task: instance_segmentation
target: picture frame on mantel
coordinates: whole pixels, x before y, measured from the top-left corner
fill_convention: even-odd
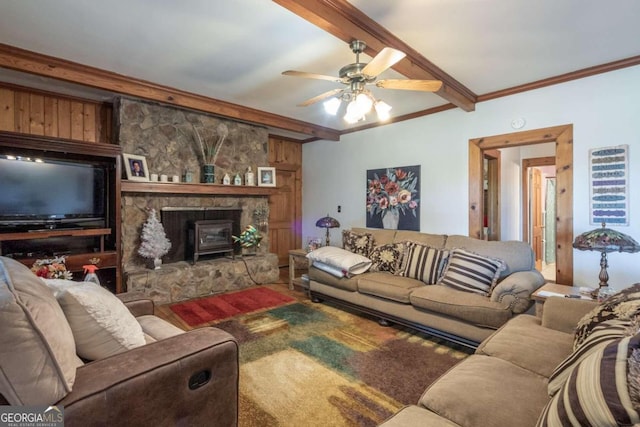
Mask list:
[[[126,172],[127,179],[133,181],[141,181],[145,182],[149,181],[149,171],[146,160],[144,156],[125,153],[122,154],[124,164],[124,168]]]
[[[258,186],[267,187],[276,187],[276,172],[275,167],[257,167],[258,181]]]

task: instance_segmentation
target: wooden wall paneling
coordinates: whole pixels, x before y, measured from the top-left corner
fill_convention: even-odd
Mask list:
[[[84,136],[84,128],[83,124],[84,118],[84,103],[77,101],[71,101],[71,110],[70,114],[71,124],[71,139],[78,140],[82,140]]]
[[[62,96],[47,92],[33,90],[17,86],[0,84],[0,131],[7,131],[33,135],[71,139],[88,142],[112,143],[113,108],[110,104]]]
[[[0,131],[8,131],[15,132],[15,104],[14,91],[10,89],[0,87]]]
[[[29,115],[30,99],[29,93],[21,92],[16,92],[15,96],[16,106],[16,131],[19,132],[29,134],[30,132],[30,119]]]
[[[58,137],[62,138],[71,139],[71,101],[67,99],[60,99],[58,102]]]
[[[96,105],[94,104],[85,103],[83,106],[83,111],[84,115],[83,120],[83,140],[89,142],[96,142]]]
[[[32,93],[29,96],[29,133],[33,135],[44,135],[44,96]]]
[[[58,137],[58,99],[47,95],[44,99],[44,135],[51,137]]]

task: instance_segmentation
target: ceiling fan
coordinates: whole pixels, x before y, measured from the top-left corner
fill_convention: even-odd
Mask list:
[[[374,84],[378,88],[434,92],[441,88],[442,82],[438,80],[419,80],[393,79],[377,80],[377,76],[404,58],[406,54],[393,48],[385,47],[368,63],[361,63],[358,56],[366,49],[366,43],[359,40],[353,40],[350,44],[350,48],[356,56],[356,62],[342,67],[339,71],[339,77],[318,74],[291,70],[283,71],[282,75],[332,81],[346,85],[346,88],[336,88],[297,104],[304,107],[329,98],[324,104],[325,109],[328,113],[336,115],[342,101],[347,102],[347,109],[344,119],[351,124],[364,119],[365,115],[374,107],[380,120],[388,119],[391,106],[380,100],[376,100],[373,95],[365,86]]]

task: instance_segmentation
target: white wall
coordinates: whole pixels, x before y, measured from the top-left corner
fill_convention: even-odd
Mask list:
[[[526,121],[525,130],[568,124],[574,125],[574,236],[590,229],[588,211],[588,149],[629,143],[630,161],[630,226],[615,228],[640,241],[640,130],[637,126],[640,108],[637,96],[640,91],[640,65],[608,73],[477,104],[475,112],[468,113],[457,109],[343,136],[340,142],[318,141],[303,145],[303,236],[321,236],[323,230],[315,229],[315,221],[328,213],[340,221],[343,229],[365,224],[366,169],[421,164],[421,232],[467,235],[468,231],[468,141],[473,138],[514,132],[510,125],[514,118],[524,117]],[[609,257],[610,285],[619,289],[640,281],[640,254],[612,253]],[[574,251],[574,279],[576,285],[595,287],[599,272],[599,253]],[[338,246],[340,239],[339,230],[333,229],[332,243]],[[505,225],[510,233],[515,232],[512,225]],[[342,213],[337,212],[337,205],[342,205]]]

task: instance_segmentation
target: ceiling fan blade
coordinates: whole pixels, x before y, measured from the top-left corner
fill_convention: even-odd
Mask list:
[[[298,106],[305,107],[315,103],[324,99],[328,98],[341,92],[345,89],[334,89],[309,99],[297,105]]]
[[[282,71],[282,75],[298,77],[309,78],[315,79],[326,80],[334,82],[341,82],[341,79],[338,77],[324,75],[312,73],[297,71],[292,70],[288,70],[283,72]]]
[[[438,91],[442,86],[442,82],[438,80],[405,80],[399,79],[397,80],[391,79],[389,80],[381,80],[376,82],[376,86],[381,88],[390,89],[408,90],[433,92]]]
[[[395,64],[406,56],[406,54],[393,48],[385,47],[363,68],[362,73],[371,77],[375,77],[387,69]]]

